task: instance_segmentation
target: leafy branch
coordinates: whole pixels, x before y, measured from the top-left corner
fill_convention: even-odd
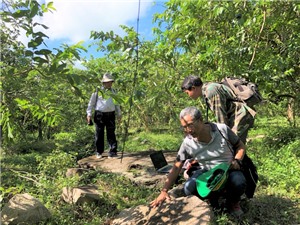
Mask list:
[[[250,59],[249,68],[249,70],[254,60],[256,54],[256,50],[258,46],[261,35],[264,28],[265,23],[266,19],[266,7],[264,7],[263,16],[263,23],[262,23],[260,31],[255,45],[251,60]]]

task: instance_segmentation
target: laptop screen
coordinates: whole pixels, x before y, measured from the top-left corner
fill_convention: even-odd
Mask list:
[[[150,157],[155,168],[157,170],[167,165],[168,165],[168,164],[164,156],[162,151],[157,151],[155,152],[150,154]]]

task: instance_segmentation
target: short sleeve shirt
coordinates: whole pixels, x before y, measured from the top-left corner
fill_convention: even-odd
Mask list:
[[[234,145],[240,140],[239,137],[234,134],[228,126],[224,124],[210,123],[211,127],[212,127],[211,132],[211,139],[209,143],[199,142],[190,135],[186,136],[178,152],[177,157],[177,161],[183,162],[186,160],[191,158],[196,159],[202,168],[209,170],[223,162],[230,162],[233,158],[233,150],[229,146],[228,141]]]

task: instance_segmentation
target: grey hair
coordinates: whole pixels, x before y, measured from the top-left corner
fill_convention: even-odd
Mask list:
[[[203,118],[201,113],[200,110],[193,106],[189,107],[187,107],[183,109],[180,113],[180,120],[184,118],[186,115],[190,115],[192,117],[193,121],[200,119],[202,122],[203,120]]]

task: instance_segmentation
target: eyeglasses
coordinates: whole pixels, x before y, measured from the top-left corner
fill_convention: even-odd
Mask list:
[[[185,131],[188,129],[191,129],[189,130],[194,129],[194,123],[199,119],[195,120],[192,122],[188,123],[184,126],[181,126],[181,129]]]

